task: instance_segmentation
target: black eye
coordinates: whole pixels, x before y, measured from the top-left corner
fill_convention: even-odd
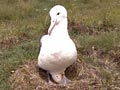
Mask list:
[[[56,14],[59,15],[61,13],[59,12]]]

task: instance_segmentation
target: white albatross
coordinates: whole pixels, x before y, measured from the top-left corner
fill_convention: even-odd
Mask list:
[[[51,18],[51,22],[50,26],[48,30],[48,34],[43,36],[42,37],[40,41],[41,42],[41,46],[38,58],[38,66],[43,69],[47,71],[52,77],[53,81],[59,84],[67,84],[69,80],[66,78],[64,73],[65,69],[76,61],[77,57],[77,52],[76,47],[74,43],[71,39],[68,33],[67,25],[68,27],[67,13],[66,9],[62,6],[60,5],[56,5],[51,9],[49,13]],[[49,77],[49,82],[51,82]]]

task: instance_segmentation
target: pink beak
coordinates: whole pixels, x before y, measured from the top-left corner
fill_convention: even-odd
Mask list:
[[[51,23],[50,26],[48,30],[48,35],[51,35],[52,31],[54,28],[56,24],[56,19],[52,20],[51,19]]]

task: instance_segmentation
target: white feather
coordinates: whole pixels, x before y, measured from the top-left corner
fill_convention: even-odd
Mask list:
[[[74,43],[71,39],[68,33],[67,25],[68,23],[67,18],[67,14],[66,9],[62,6],[58,5],[54,7],[50,10],[51,22],[51,25],[55,24],[54,28],[53,26],[49,26],[51,27],[49,28],[53,27],[52,29],[52,31],[50,35],[44,35],[41,39],[41,47],[40,52],[38,58],[38,63],[39,67],[40,67],[48,71],[52,75],[58,74],[64,72],[65,69],[69,66],[74,63],[77,57],[77,53],[76,48]],[[51,21],[53,20],[55,20],[56,18],[56,23],[54,22]],[[56,15],[59,11],[60,13],[60,15]],[[49,30],[48,31],[49,33]]]

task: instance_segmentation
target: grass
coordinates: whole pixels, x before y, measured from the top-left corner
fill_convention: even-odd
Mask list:
[[[68,17],[70,22],[81,23],[85,25],[87,28],[87,26],[94,27],[96,26],[98,28],[91,28],[97,30],[102,30],[101,28],[105,29],[107,26],[107,30],[109,30],[110,29],[110,32],[104,32],[104,30],[101,34],[97,35],[90,35],[86,33],[82,35],[78,34],[80,33],[75,33],[73,29],[70,32],[71,37],[76,41],[78,45],[80,45],[84,48],[88,48],[92,46],[95,46],[100,49],[105,51],[105,52],[109,51],[115,47],[116,47],[120,46],[120,34],[118,33],[120,29],[120,19],[119,21],[120,15],[120,9],[119,11],[120,5],[119,6],[120,2],[119,0],[75,0],[71,1],[65,0],[67,1],[54,0],[50,1],[50,0],[10,0],[1,0],[0,3],[0,74],[1,72],[0,79],[0,89],[3,90],[10,90],[10,88],[8,84],[7,85],[7,81],[12,72],[10,72],[16,70],[19,66],[20,65],[28,61],[35,59],[37,59],[39,44],[39,37],[45,33],[49,24],[49,20],[50,20],[48,13],[51,7],[56,4],[61,4],[65,6],[67,8],[68,12]],[[107,75],[106,71],[102,71],[105,76],[105,78],[111,74]],[[113,32],[110,27],[112,26],[111,25],[116,27],[113,27]],[[85,60],[87,60],[88,56],[84,56]],[[82,48],[78,47],[78,51],[82,50],[80,49]],[[106,27],[104,26],[99,26],[102,25],[106,25]],[[91,63],[87,62],[92,65],[92,60]]]
[[[76,37],[79,43],[80,44],[85,47],[88,47],[89,45],[92,46],[96,46],[101,49],[105,49],[105,51],[108,50],[112,49],[115,45],[115,44],[119,43],[114,41],[116,37],[118,38],[118,36],[116,36],[118,34],[115,32],[111,32],[109,33],[105,33],[101,35],[93,36],[89,35],[81,36],[77,37],[79,36]],[[119,39],[118,41],[120,41]]]
[[[14,47],[14,48],[7,50],[6,50],[1,54],[2,56],[0,58],[1,61],[0,62],[1,63],[0,68],[1,68],[0,71],[2,73],[0,77],[1,77],[1,81],[0,79],[1,82],[0,87],[1,85],[1,89],[5,89],[6,90],[7,86],[7,80],[9,76],[11,73],[11,71],[14,71],[16,67],[17,68],[19,67],[16,65],[25,63],[25,61],[29,61],[31,59],[32,61],[32,59],[37,57],[37,52],[39,51],[35,51],[38,49],[36,48],[35,50],[35,47],[37,47],[37,45],[34,45],[37,43],[34,41],[29,41],[27,42],[26,42]],[[9,90],[9,88],[7,89]]]

